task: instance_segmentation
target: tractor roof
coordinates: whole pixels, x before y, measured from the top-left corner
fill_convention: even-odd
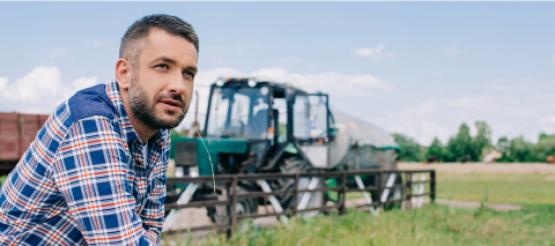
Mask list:
[[[222,88],[254,88],[269,87],[275,90],[280,90],[284,91],[288,89],[300,93],[304,94],[308,93],[304,90],[286,83],[276,82],[264,80],[260,80],[252,77],[248,77],[246,78],[235,78],[219,79],[217,83],[215,83],[216,86]]]

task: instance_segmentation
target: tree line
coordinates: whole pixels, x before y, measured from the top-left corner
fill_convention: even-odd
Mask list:
[[[402,161],[417,162],[481,162],[488,153],[496,152],[500,154],[495,161],[500,162],[551,162],[555,161],[555,134],[547,134],[543,133],[539,134],[537,142],[531,142],[527,140],[522,136],[513,138],[501,137],[495,142],[492,141],[491,133],[491,129],[487,123],[483,121],[476,121],[474,124],[476,130],[476,134],[471,134],[469,126],[465,123],[461,124],[456,134],[450,137],[446,143],[444,143],[436,137],[429,146],[422,145],[412,138],[408,136],[398,133],[393,134],[394,139],[400,145],[399,158]]]

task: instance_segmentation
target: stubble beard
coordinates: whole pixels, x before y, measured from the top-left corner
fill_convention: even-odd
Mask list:
[[[177,127],[181,122],[184,118],[186,114],[188,106],[185,102],[180,99],[178,100],[182,101],[183,106],[177,116],[172,120],[164,120],[156,116],[155,106],[158,101],[163,96],[157,96],[154,101],[151,107],[148,106],[148,97],[146,92],[143,88],[139,86],[136,80],[136,76],[132,76],[134,77],[130,83],[129,92],[130,106],[134,116],[140,121],[150,128],[155,130],[164,129],[169,129]]]

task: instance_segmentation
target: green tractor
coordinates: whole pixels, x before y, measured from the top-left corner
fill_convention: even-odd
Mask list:
[[[204,129],[197,137],[180,137],[172,139],[172,158],[175,162],[175,176],[207,176],[224,174],[275,173],[296,173],[301,172],[367,169],[372,168],[395,169],[398,147],[390,136],[365,122],[338,112],[333,115],[330,109],[328,93],[310,93],[286,84],[256,80],[252,78],[233,78],[219,81],[211,85]],[[314,193],[307,199],[293,198],[295,181],[283,178],[260,182],[250,181],[241,181],[238,185],[237,192],[282,191],[275,198],[283,210],[290,209],[294,206],[304,208],[318,207],[331,198],[324,193]],[[189,187],[177,187],[177,190],[189,189],[187,201],[194,200],[218,200],[225,196],[225,191],[208,185]],[[252,214],[257,212],[257,206],[266,203],[263,199],[250,198],[238,201],[236,210],[239,214],[244,213]],[[334,184],[333,180],[301,178],[297,184],[298,189],[311,189]],[[226,216],[226,209],[208,208],[208,214],[214,222]],[[177,200],[177,193],[172,193],[176,187],[168,187],[168,203]],[[367,177],[362,180],[366,185],[374,183],[372,177]],[[379,199],[378,194],[372,194],[373,199]],[[350,181],[352,186],[356,186],[355,181]]]

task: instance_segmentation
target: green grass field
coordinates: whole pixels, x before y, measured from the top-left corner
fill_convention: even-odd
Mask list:
[[[539,173],[533,174],[482,174],[478,173],[458,174],[444,174],[440,173],[438,176],[438,185],[437,183],[438,198],[445,199],[472,201],[480,201],[487,197],[488,202],[493,203],[530,204],[548,204],[555,205],[555,174],[543,174]]]
[[[289,226],[280,226],[269,229],[260,229],[251,225],[227,242],[223,236],[207,238],[197,242],[186,235],[177,236],[170,240],[182,243],[177,245],[555,245],[555,206],[546,206],[530,205],[520,211],[500,212],[484,208],[471,210],[467,209],[453,209],[445,206],[429,205],[417,210],[403,211],[392,211],[373,216],[365,212],[353,211],[344,216],[333,215],[329,216],[322,216],[305,220],[299,219],[294,220]]]
[[[224,236],[216,236],[194,240],[186,234],[164,238],[163,245],[173,241],[180,245],[389,245],[555,245],[555,181],[552,174],[529,174],[467,173],[463,174],[451,173],[439,173],[437,188],[439,199],[479,201],[483,204],[492,203],[522,204],[522,210],[502,212],[495,211],[484,206],[477,209],[459,209],[438,205],[428,205],[419,209],[402,211],[398,210],[382,213],[378,216],[373,216],[366,212],[351,211],[345,216],[334,215],[318,217],[304,220],[295,218],[289,226],[278,225],[278,227],[262,229],[248,223],[227,242]]]

